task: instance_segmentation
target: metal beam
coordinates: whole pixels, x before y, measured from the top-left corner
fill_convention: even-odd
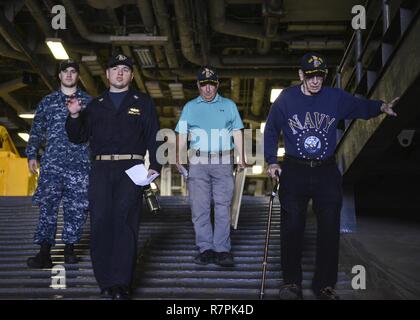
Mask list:
[[[21,52],[27,57],[28,61],[34,70],[38,73],[45,84],[51,91],[54,89],[55,85],[50,76],[44,68],[42,63],[37,60],[33,55],[31,51],[26,44],[14,27],[11,22],[8,21],[3,12],[0,11],[0,26],[3,31],[7,33],[10,38],[14,39],[19,48],[20,53]]]

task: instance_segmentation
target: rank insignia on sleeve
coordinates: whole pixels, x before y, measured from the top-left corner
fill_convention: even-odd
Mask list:
[[[129,107],[128,114],[133,115],[139,115],[141,114],[141,110],[139,108],[131,107],[130,109]]]

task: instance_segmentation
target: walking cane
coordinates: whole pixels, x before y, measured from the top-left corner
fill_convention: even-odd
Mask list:
[[[273,203],[276,196],[278,192],[279,186],[279,182],[280,176],[277,170],[276,169],[275,173],[278,179],[273,189],[270,197],[269,208],[268,219],[267,223],[266,236],[265,243],[264,256],[263,263],[262,276],[260,292],[260,300],[263,300],[264,294],[265,279],[266,275],[267,263],[268,256],[269,242],[270,233]]]

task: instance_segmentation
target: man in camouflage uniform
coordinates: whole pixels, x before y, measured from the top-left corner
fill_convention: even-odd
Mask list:
[[[69,141],[65,128],[65,123],[68,113],[67,104],[73,99],[78,99],[81,105],[86,106],[91,98],[77,87],[79,72],[79,66],[75,61],[65,60],[60,65],[59,75],[60,83],[60,89],[44,97],[37,108],[26,150],[29,169],[34,175],[38,167],[37,155],[41,146],[45,143],[45,151],[40,162],[40,176],[38,182],[38,186],[32,201],[39,206],[40,210],[39,222],[34,237],[34,243],[41,246],[40,251],[36,256],[28,259],[27,263],[30,268],[48,268],[53,267],[50,252],[51,246],[55,244],[58,211],[61,200],[63,201],[64,223],[62,239],[65,244],[64,255],[65,263],[77,263],[78,259],[74,252],[74,244],[80,240],[82,233],[82,229],[87,217],[88,201],[87,197],[88,175],[90,168],[88,144],[74,144]]]

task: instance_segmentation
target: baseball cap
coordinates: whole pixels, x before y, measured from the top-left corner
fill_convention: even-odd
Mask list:
[[[132,71],[133,69],[133,62],[131,58],[123,54],[119,53],[112,56],[108,61],[108,68],[111,68],[117,65],[123,65],[128,66]]]
[[[302,57],[301,64],[301,69],[306,76],[311,76],[320,75],[325,76],[328,72],[326,61],[326,59],[321,55],[317,53],[312,52],[306,54]]]
[[[210,83],[217,84],[218,82],[218,77],[216,72],[213,68],[208,66],[205,66],[200,68],[197,74],[197,79],[200,84]]]
[[[62,71],[66,70],[69,67],[73,67],[78,73],[79,71],[79,66],[77,62],[69,59],[70,60],[65,60],[61,61],[59,66],[59,70]]]

